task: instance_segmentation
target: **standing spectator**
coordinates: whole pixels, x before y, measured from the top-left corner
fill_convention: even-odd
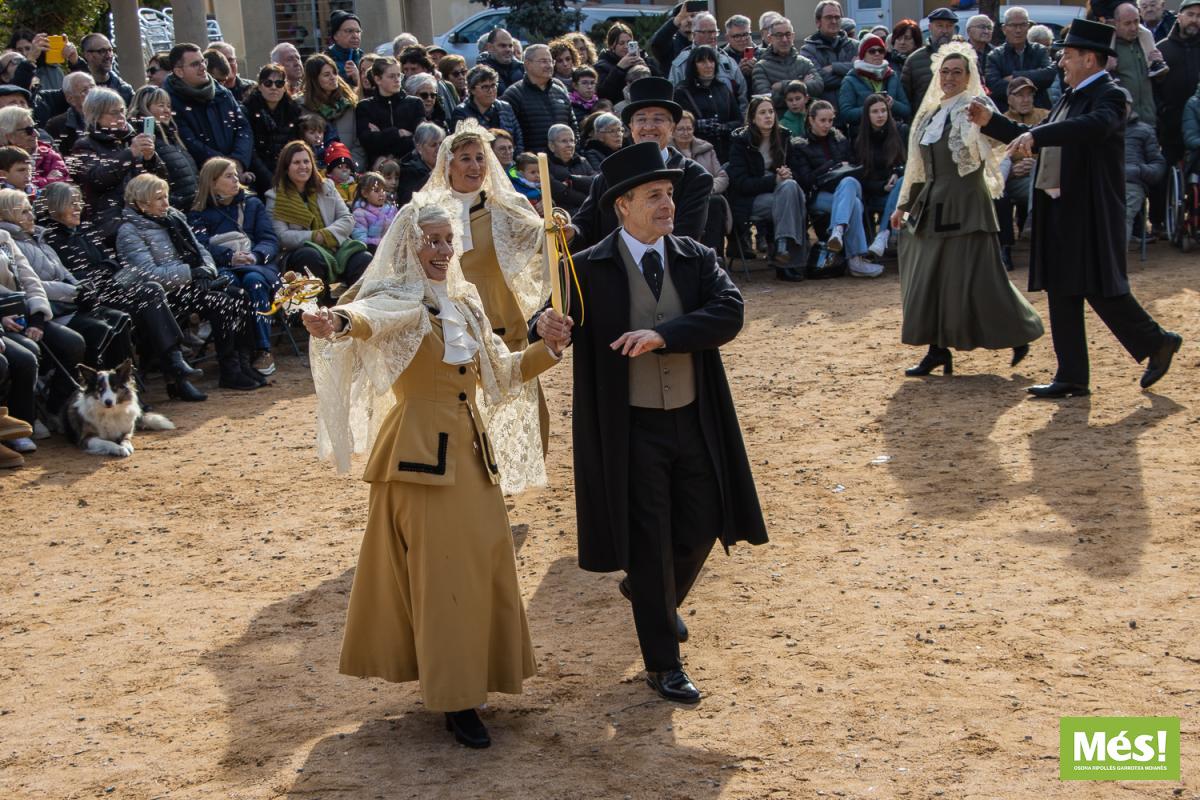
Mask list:
[[[554,63],[553,77],[559,81],[569,93],[573,90],[573,74],[575,69],[581,65],[580,57],[571,42],[563,36],[551,41],[549,46]]]
[[[612,107],[611,103],[599,97],[597,93],[598,76],[594,68],[587,66],[580,66],[574,72],[572,78],[573,88],[570,94],[572,109],[575,115],[577,125],[582,125],[582,121],[602,104],[606,107]]]
[[[206,61],[199,47],[195,44],[181,43],[172,48],[168,59],[172,72],[165,84],[179,128],[179,135],[196,164],[202,164],[210,158],[221,156],[233,159],[239,166],[239,173],[245,176],[253,156],[253,144],[250,127],[241,107],[230,92],[207,73]]]
[[[510,33],[502,28],[495,28],[486,36],[486,51],[482,53],[478,63],[492,68],[497,74],[499,81],[498,92],[502,94],[512,85],[524,78],[526,69],[515,56],[515,44]]]
[[[578,31],[573,32],[568,32],[565,36],[573,45],[579,55],[581,65],[592,65],[597,61],[598,57],[597,51],[591,39],[588,35]]]
[[[1139,119],[1138,113],[1128,89],[1121,87],[1126,96],[1125,164],[1125,195],[1127,243],[1131,245],[1137,236],[1133,229],[1134,220],[1143,212],[1146,199],[1150,191],[1159,185],[1166,173],[1167,163],[1158,144],[1154,127]],[[1147,220],[1143,219],[1141,224],[1146,225]],[[1121,36],[1118,29],[1118,41]]]
[[[247,93],[244,109],[253,136],[254,152],[251,169],[255,176],[254,188],[258,194],[263,195],[273,186],[275,168],[279,155],[286,143],[301,137],[297,126],[304,111],[287,90],[287,71],[282,64],[270,63],[260,68],[257,86]]]
[[[18,29],[13,31],[9,41],[9,49],[18,52],[27,60],[32,71],[32,76],[36,77],[40,91],[60,90],[65,73],[60,65],[46,63],[45,55],[50,46],[47,33],[36,33],[30,29]],[[78,62],[78,52],[74,45],[67,40],[63,49],[64,59],[68,64],[72,61]],[[18,79],[18,85],[31,88]],[[9,82],[0,79],[0,83]]]
[[[752,24],[749,18],[740,14],[735,14],[727,19],[724,26],[725,30],[726,45],[719,50],[736,63],[748,87],[751,83],[753,70],[756,58],[756,49],[751,28]]]
[[[522,137],[526,151],[535,153],[547,151],[547,131],[552,124],[563,124],[575,131],[575,121],[569,95],[563,87],[552,79],[554,63],[547,45],[534,44],[525,49],[525,77],[507,89],[501,98],[512,106],[521,127]]]
[[[849,128],[849,134],[853,138],[856,134],[864,112],[864,102],[872,94],[884,95],[894,117],[902,121],[911,119],[912,109],[904,92],[899,76],[886,61],[886,46],[883,40],[877,36],[867,35],[859,46],[858,58],[854,63],[854,71],[844,77],[839,94],[839,122]]]
[[[631,29],[622,22],[614,22],[606,34],[606,47],[600,54],[594,65],[598,75],[598,94],[603,98],[615,104],[623,101],[628,71],[636,66],[645,66],[645,62],[640,53],[629,53],[629,43],[635,40]]]
[[[407,95],[402,88],[402,68],[395,58],[383,56],[376,59],[371,67],[370,76],[376,87],[376,95],[358,103],[355,112],[358,137],[364,151],[367,164],[373,164],[376,159],[386,155],[400,160],[412,150],[412,133],[424,119],[425,107],[419,98]]]
[[[414,75],[425,74],[432,78],[438,104],[440,109],[427,118],[437,122],[447,129],[452,111],[459,101],[452,86],[448,83],[439,79],[432,60],[423,46],[405,48],[398,60],[406,80]],[[415,93],[406,87],[406,92],[411,95]]]
[[[1140,14],[1141,22],[1151,33],[1153,39],[1156,43],[1167,38],[1176,20],[1176,15],[1166,8],[1164,0],[1138,0],[1137,5]]]
[[[728,86],[736,103],[739,118],[743,119],[749,98],[748,83],[739,66],[740,59],[731,58],[718,48],[719,27],[716,18],[707,12],[700,12],[694,19],[692,33],[692,43],[678,54],[670,66],[669,77],[672,83],[678,86],[685,81],[685,69],[694,48],[707,46],[713,48],[716,59],[716,77]]]
[[[1035,95],[1035,106],[1043,108],[1051,108],[1048,89],[1057,76],[1056,69],[1051,63],[1049,50],[1039,45],[1026,40],[1030,24],[1027,10],[1015,5],[1005,12],[1002,28],[1005,36],[1005,44],[992,52],[987,60],[986,84],[993,101],[1002,113],[1007,107],[1007,86],[1009,81],[1016,77],[1028,77],[1038,89]]]
[[[403,82],[404,91],[408,96],[417,98],[422,104],[422,121],[429,122],[437,125],[445,131],[450,129],[450,120],[441,101],[438,90],[438,82],[433,75],[422,72],[407,76]]]
[[[444,80],[454,91],[456,104],[467,98],[467,77],[469,70],[466,60],[462,56],[451,54],[440,57],[437,67]]]
[[[408,204],[413,194],[421,189],[428,180],[436,161],[438,151],[445,136],[445,131],[434,123],[424,122],[417,126],[413,137],[414,149],[400,161],[401,173],[396,192],[396,206],[402,207]]]
[[[27,153],[33,154],[33,163],[32,184],[39,190],[52,183],[70,180],[66,165],[61,155],[50,145],[39,140],[32,114],[28,109],[17,106],[11,106],[0,109],[0,146],[9,145],[19,147]]]
[[[762,53],[769,47],[769,30],[774,23],[783,17],[781,13],[774,11],[766,11],[760,15],[758,22],[759,34],[759,52],[758,56],[761,57]]]
[[[1020,209],[1022,219],[1030,206],[1033,178],[1037,161],[1035,156],[1014,161],[1006,157],[1001,169],[1005,176],[1004,196],[994,201],[999,223],[999,241],[1001,248],[1001,259],[1007,271],[1014,269],[1010,251],[1016,239],[1013,219],[1014,209]],[[1008,83],[1008,109],[1003,115],[1019,124],[1032,127],[1044,121],[1049,114],[1049,110],[1035,107],[1033,103],[1036,87],[1027,77],[1016,77]]]
[[[477,119],[483,127],[490,129],[502,129],[508,131],[513,140],[517,152],[525,152],[519,121],[510,104],[497,98],[499,79],[495,70],[489,66],[481,64],[472,68],[467,75],[467,89],[468,95],[454,110],[452,117],[452,127],[456,127],[463,120],[469,118]]]
[[[1053,53],[1054,35],[1052,30],[1048,27],[1044,25],[1032,25],[1027,35],[1028,41],[1038,44],[1052,52],[1052,61],[1054,61]]]
[[[172,111],[171,99],[166,91],[152,85],[145,85],[139,89],[128,112],[129,122],[136,132],[143,130],[146,118],[152,118],[154,122],[155,152],[166,167],[171,206],[182,209],[190,207],[196,195],[198,184],[198,170],[195,162],[182,141]]]
[[[364,163],[365,155],[357,134],[355,106],[358,100],[357,95],[351,86],[338,75],[336,63],[328,55],[316,54],[307,59],[304,66],[305,76],[302,104],[305,109],[322,117],[328,125],[325,137],[325,145],[336,138],[349,148],[356,163]]]
[[[60,153],[67,154],[71,152],[76,141],[86,130],[86,124],[82,111],[85,98],[96,86],[94,79],[87,72],[71,72],[63,78],[62,95],[68,106],[67,110],[47,120],[45,126],[47,133],[53,138],[56,148]]]
[[[985,74],[988,55],[994,48],[991,42],[993,37],[994,25],[990,17],[984,14],[976,14],[967,21],[967,39],[977,54],[976,59],[980,75]]]
[[[161,88],[171,72],[168,66],[169,62],[169,53],[165,51],[154,53],[147,63],[145,72],[148,83]]]
[[[223,41],[211,43],[209,49],[219,52],[224,56],[229,66],[229,74],[221,83],[231,92],[239,103],[243,102],[247,93],[255,87],[255,81],[240,77],[236,49],[230,44]]]
[[[938,8],[927,17],[929,29],[929,43],[910,54],[902,67],[901,79],[906,95],[914,108],[919,108],[932,78],[932,57],[942,46],[950,42],[955,33],[957,22],[957,15],[950,8]]]
[[[824,87],[821,97],[836,105],[843,77],[851,71],[858,49],[857,43],[846,35],[841,27],[842,13],[840,4],[834,0],[822,0],[816,7],[815,14],[818,30],[805,40],[800,52],[815,64]],[[810,95],[816,97],[819,93],[810,91]]]
[[[329,30],[332,41],[326,53],[334,63],[339,77],[352,87],[357,87],[359,76],[358,65],[364,53],[360,48],[362,33],[361,22],[355,13],[337,9],[330,15]]]
[[[133,88],[120,77],[113,68],[114,60],[114,49],[109,39],[101,33],[90,33],[81,40],[84,64],[76,64],[72,69],[86,69],[94,79],[96,86],[114,90],[123,98],[127,105],[132,101]]]
[[[593,134],[585,144],[582,154],[598,174],[601,163],[609,156],[618,151],[623,146],[624,128],[620,118],[612,113],[600,112],[592,123]]]
[[[565,125],[554,125],[548,133],[549,154],[548,163],[551,180],[551,192],[555,205],[563,208],[569,213],[574,214],[586,198],[597,171],[576,150],[576,133]]]
[[[681,2],[672,7],[665,22],[653,35],[649,43],[649,49],[660,70],[667,71],[679,53],[691,44],[693,26],[697,12],[687,11],[687,2]]]
[[[1168,36],[1157,44],[1170,71],[1154,82],[1158,113],[1160,142],[1168,162],[1174,164],[1184,157],[1184,147],[1181,134],[1183,125],[1183,110],[1200,81],[1200,0],[1182,0],[1178,17]]]
[[[752,72],[753,94],[775,96],[790,80],[804,80],[811,97],[820,97],[826,86],[813,61],[803,55],[794,47],[795,33],[791,22],[780,15],[768,28],[766,35],[769,47],[759,55]]]
[[[286,76],[288,94],[294,97],[302,93],[305,73],[303,60],[297,48],[292,43],[285,42],[275,45],[270,54],[270,61],[283,67]]]
[[[701,137],[714,145],[721,160],[728,158],[730,133],[744,124],[744,116],[739,116],[737,103],[729,85],[718,77],[717,50],[709,45],[697,45],[686,50],[688,58],[683,78],[676,86],[675,99],[684,110],[692,113],[695,126]]]
[[[1114,76],[1125,90],[1131,94],[1134,113],[1141,122],[1153,128],[1157,123],[1155,102],[1150,73],[1150,63],[1162,63],[1162,55],[1156,48],[1147,56],[1139,40],[1139,31],[1142,30],[1137,9],[1132,3],[1121,3],[1115,10],[1115,17],[1112,23],[1115,29],[1114,48],[1117,53],[1117,64]]]
[[[898,71],[902,71],[908,57],[922,46],[922,38],[919,24],[913,19],[903,19],[893,27],[889,40],[888,62]]]

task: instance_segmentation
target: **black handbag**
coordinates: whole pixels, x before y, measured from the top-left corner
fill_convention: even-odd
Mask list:
[[[847,177],[861,177],[864,170],[863,166],[859,165],[845,165],[847,166],[836,167],[825,173],[817,180],[816,184],[818,191],[833,192],[841,181]]]

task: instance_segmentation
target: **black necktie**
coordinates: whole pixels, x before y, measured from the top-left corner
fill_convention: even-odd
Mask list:
[[[660,296],[663,279],[663,268],[660,257],[657,251],[651,248],[646,250],[641,261],[642,273],[657,301]]]

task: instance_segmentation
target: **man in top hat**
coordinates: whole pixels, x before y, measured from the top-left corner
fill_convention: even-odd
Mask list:
[[[620,223],[598,243],[575,257],[581,287],[572,294],[569,320],[548,309],[533,320],[531,340],[573,331],[573,448],[580,567],[593,572],[626,571],[619,590],[630,602],[649,684],[665,699],[686,703],[698,703],[701,695],[682,668],[679,645],[688,634],[677,612],[718,537],[726,548],[735,542],[766,543],[766,531],[739,425],[718,348],[733,339],[743,325],[743,300],[737,288],[717,264],[715,251],[689,238],[672,235],[677,214],[673,198],[684,177],[683,170],[665,166],[657,142],[647,141],[622,149],[601,163],[605,191],[598,200]]]
[[[956,31],[958,19],[954,11],[948,8],[940,8],[928,15],[929,35],[929,43],[913,52],[906,60],[901,72],[901,83],[914,111],[920,107],[925,93],[933,78],[932,67],[932,56],[944,45],[950,42]]]
[[[622,112],[622,121],[629,130],[634,143],[654,142],[668,168],[680,170],[682,174],[675,192],[675,235],[700,240],[706,225],[709,202],[713,187],[713,176],[697,163],[670,146],[675,126],[682,117],[682,107],[674,101],[674,87],[667,79],[655,77],[639,79],[629,86],[630,101]],[[576,252],[597,243],[617,228],[618,223],[612,204],[600,202],[610,186],[603,173],[593,183],[589,194],[573,219],[571,249]]]
[[[1085,299],[1136,361],[1149,360],[1140,384],[1147,389],[1165,375],[1183,340],[1178,334],[1164,331],[1133,297],[1126,274],[1125,210],[1125,96],[1105,70],[1107,58],[1112,55],[1113,26],[1078,18],[1072,22],[1060,62],[1067,89],[1043,124],[1031,127],[991,113],[981,102],[973,101],[968,114],[987,136],[1009,143],[1009,155],[1015,160],[1039,153],[1034,182],[1033,222],[1029,290],[1046,290],[1058,370],[1052,382],[1029,387],[1028,392],[1039,398],[1059,398],[1089,394],[1089,370],[1083,308]]]

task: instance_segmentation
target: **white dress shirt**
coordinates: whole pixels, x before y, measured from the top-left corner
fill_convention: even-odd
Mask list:
[[[633,237],[622,227],[619,232],[640,272],[642,271],[642,258],[647,250],[653,249],[658,253],[665,275],[667,263],[665,256],[665,243],[663,237],[659,237],[656,241],[649,245],[642,242]]]

